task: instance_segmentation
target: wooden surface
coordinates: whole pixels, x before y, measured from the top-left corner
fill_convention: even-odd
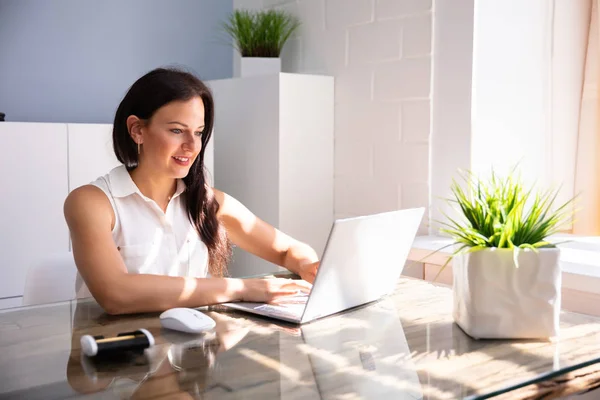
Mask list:
[[[538,384],[534,384],[508,392],[494,399],[500,400],[516,398],[532,400],[541,399],[547,400],[563,398],[569,395],[575,395],[582,392],[600,387],[600,371],[595,364],[555,378],[544,381]],[[587,397],[590,399],[600,397],[600,393],[594,391],[595,396]]]
[[[216,306],[205,312],[218,322],[214,331],[196,336],[161,329],[157,314],[114,317],[107,315],[91,300],[17,309],[0,313],[0,399],[109,398],[307,399],[457,399],[491,392],[600,355],[600,318],[563,312],[561,336],[558,341],[526,341],[472,340],[451,321],[451,290],[416,279],[401,278],[395,293],[376,303],[298,327],[237,312],[223,312]],[[110,336],[144,327],[155,336],[157,345],[141,357],[115,362],[95,363],[81,355],[79,341],[82,334]],[[600,365],[596,364],[540,384],[528,386],[496,398],[513,399],[553,398],[597,386],[600,381]]]

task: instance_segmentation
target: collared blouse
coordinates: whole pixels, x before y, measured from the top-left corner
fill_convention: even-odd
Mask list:
[[[151,199],[143,195],[132,179],[125,166],[119,166],[90,184],[101,189],[109,199],[115,215],[115,222],[112,234],[115,245],[120,253],[129,273],[134,274],[150,274],[174,276],[206,277],[208,273],[208,249],[191,222],[184,207],[185,183],[178,178],[176,191],[169,203],[165,212]],[[78,273],[76,286],[78,298],[92,296]]]

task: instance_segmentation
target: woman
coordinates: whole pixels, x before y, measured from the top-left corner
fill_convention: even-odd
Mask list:
[[[213,99],[207,87],[194,76],[183,71],[161,68],[149,72],[133,84],[117,109],[113,126],[113,146],[118,160],[124,164],[92,183],[72,191],[65,202],[64,213],[71,234],[74,257],[78,270],[78,296],[92,295],[108,314],[119,314],[158,311],[176,307],[193,307],[231,301],[271,302],[300,291],[309,291],[318,266],[318,257],[312,248],[282,233],[258,218],[234,198],[207,185],[205,180],[204,153],[212,132],[214,117]],[[264,259],[286,268],[302,277],[304,281],[281,279],[239,279],[223,278],[231,249],[230,242]]]

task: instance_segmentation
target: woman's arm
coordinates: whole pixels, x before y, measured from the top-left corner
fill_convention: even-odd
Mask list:
[[[93,296],[107,313],[116,314],[159,311],[176,307],[192,307],[238,300],[255,301],[270,301],[298,290],[310,290],[309,286],[286,279],[248,279],[175,277],[146,274],[129,274],[112,238],[111,230],[114,225],[114,213],[107,197],[99,188],[89,185],[74,190],[66,199],[64,209],[65,217],[71,234],[74,257],[78,270]]]
[[[292,272],[297,274],[309,282],[313,282],[319,264],[316,252],[308,245],[290,237],[257,217],[240,202],[223,192],[214,189],[215,197],[220,206],[219,217],[227,230],[230,240],[239,247],[257,256],[287,269]]]

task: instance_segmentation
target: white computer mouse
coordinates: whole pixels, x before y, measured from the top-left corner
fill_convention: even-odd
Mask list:
[[[161,325],[165,328],[190,333],[198,333],[209,330],[215,327],[216,324],[214,320],[201,312],[197,310],[189,308],[174,308],[165,311],[159,316]]]

